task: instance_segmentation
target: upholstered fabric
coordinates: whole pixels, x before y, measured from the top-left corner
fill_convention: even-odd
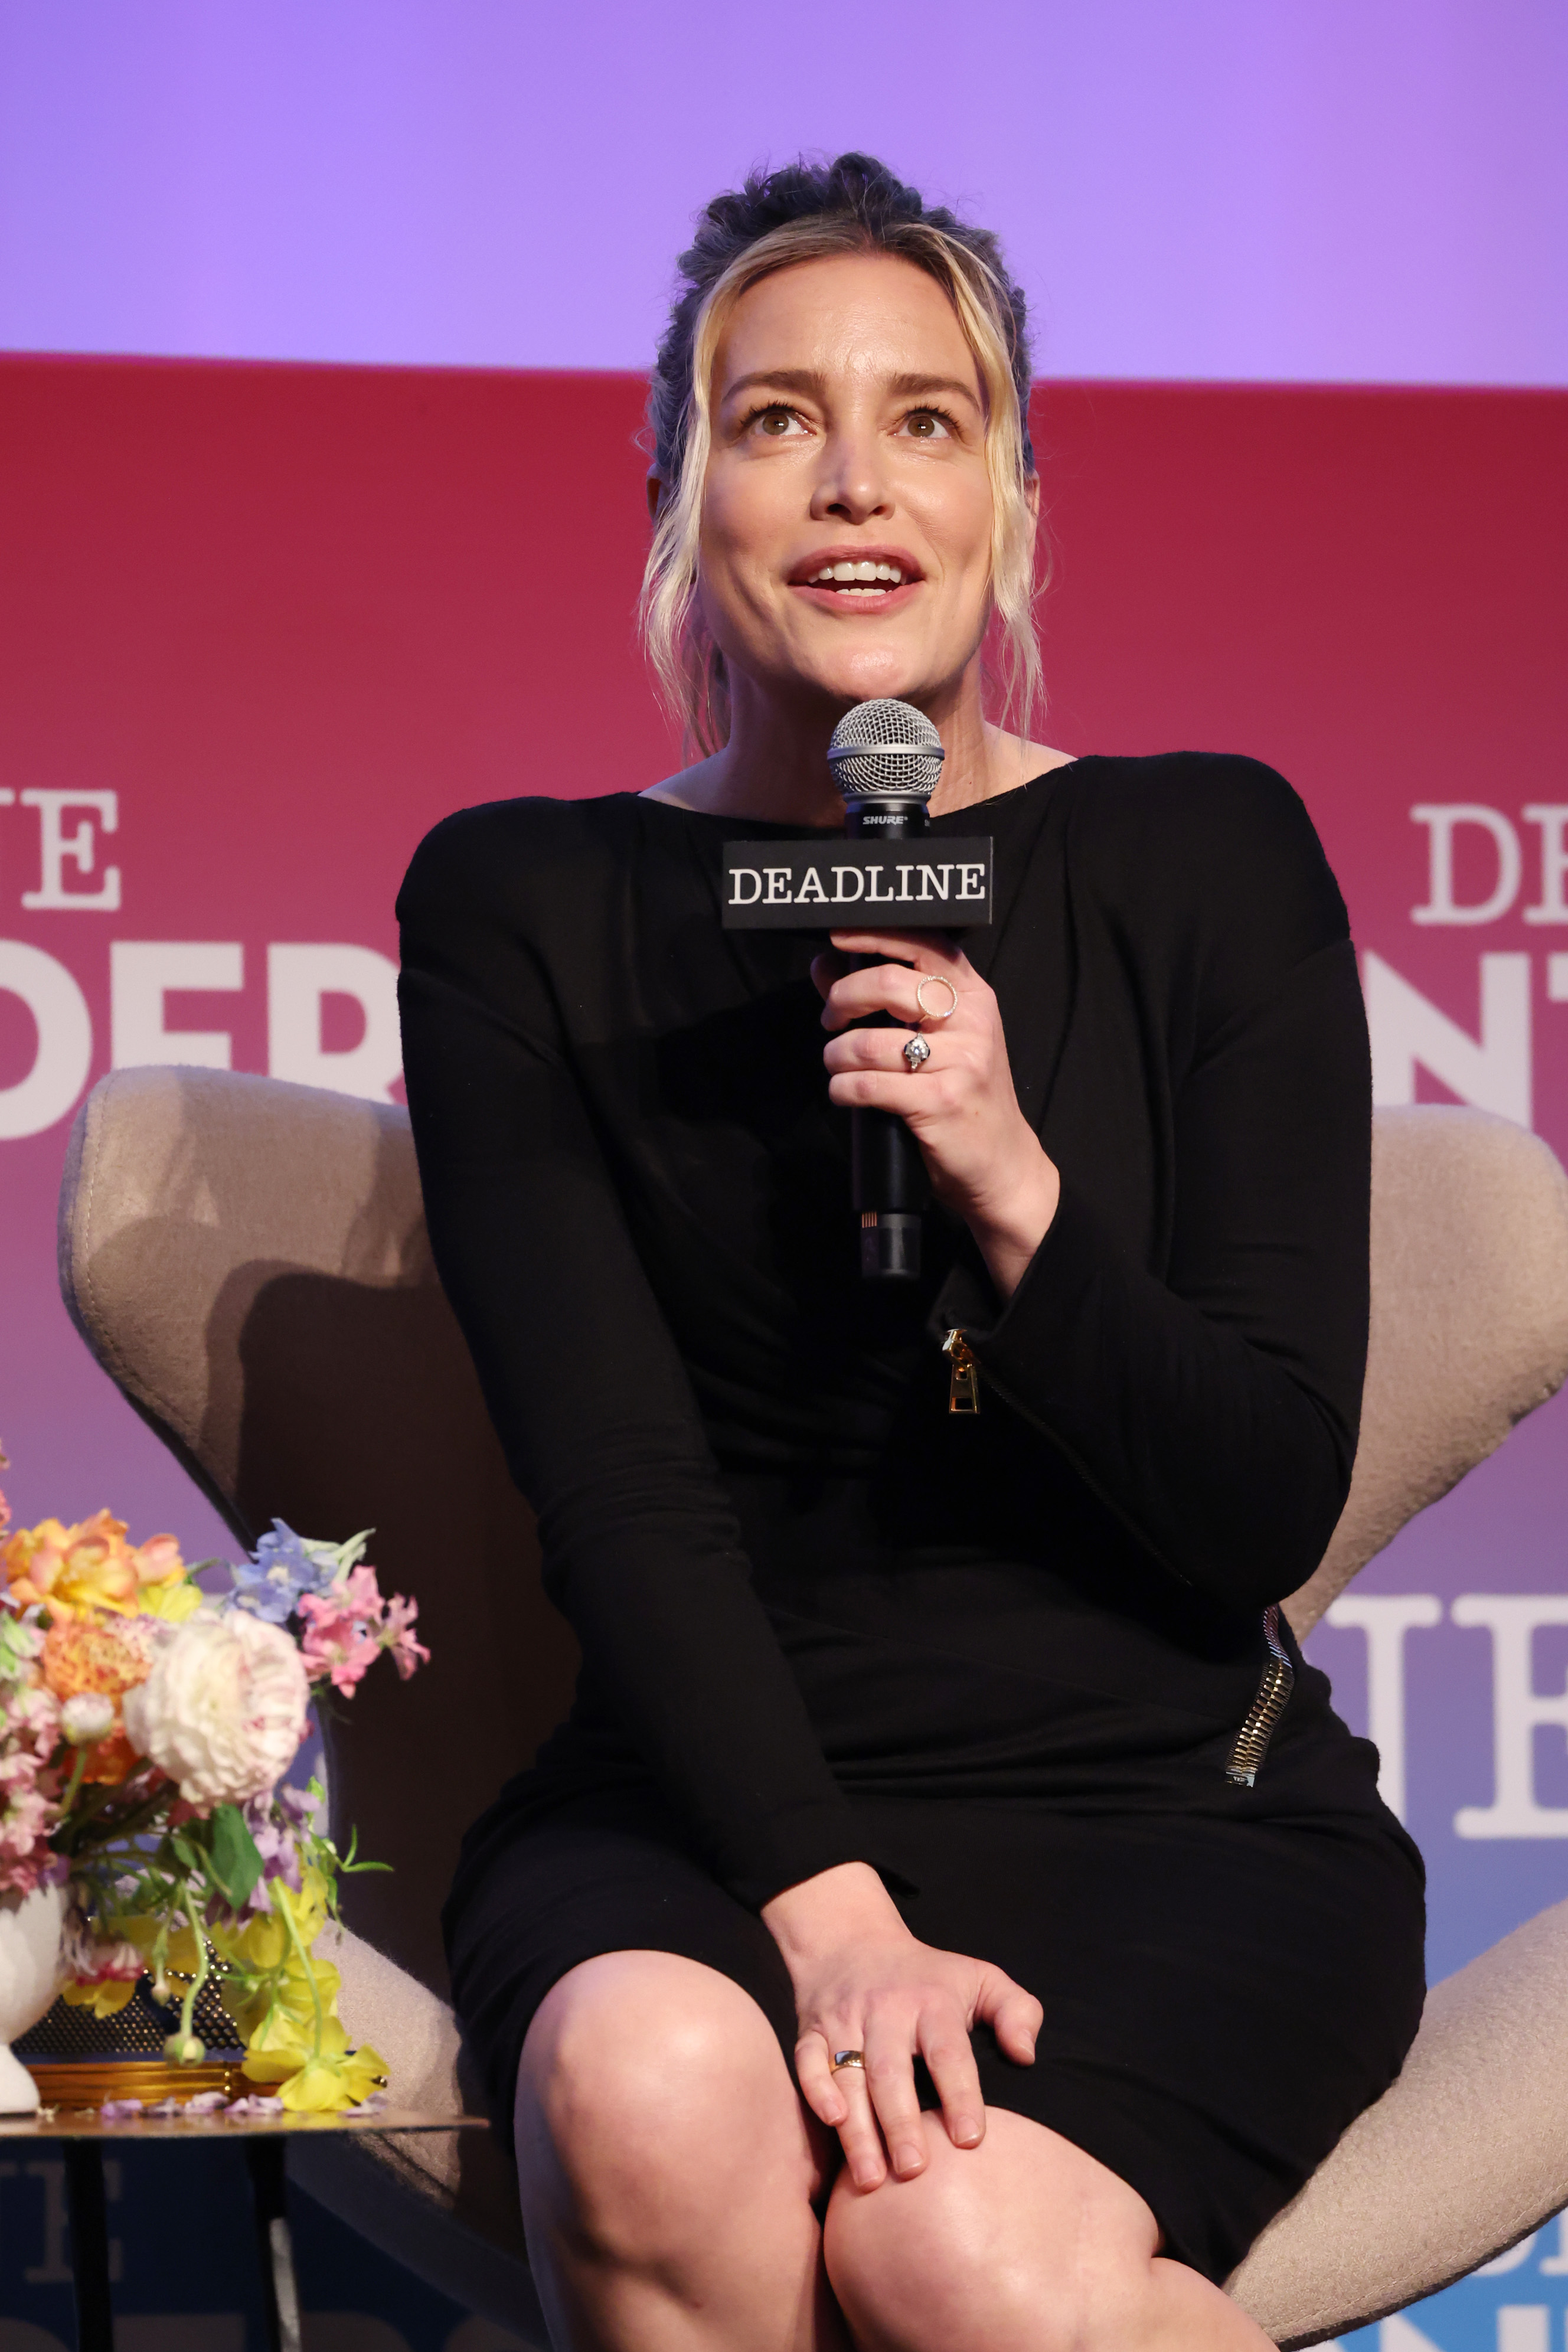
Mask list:
[[[342,1951],[344,2021],[389,2056],[398,2101],[454,2110],[464,2104],[436,1918],[463,1825],[560,1717],[572,1682],[573,1642],[541,1597],[531,1524],[510,1486],[428,1255],[408,1123],[401,1111],[258,1078],[183,1068],[117,1073],[95,1088],[74,1129],[61,1198],[60,1269],[66,1301],[96,1357],[247,1541],[277,1514],[308,1534],[378,1528],[373,1553],[391,1586],[416,1593],[436,1661],[405,1688],[372,1678],[329,1732],[333,1815],[395,1873],[350,1880]],[[1568,1906],[1535,1920],[1437,1990],[1405,2074],[1252,2250],[1231,2288],[1282,2345],[1311,2343],[1416,2297],[1499,2252],[1568,2199]],[[1510,1124],[1466,1109],[1380,1111],[1374,1129],[1372,1347],[1363,1436],[1351,1496],[1323,1564],[1289,1605],[1300,1632],[1396,1529],[1483,1457],[1568,1374],[1568,1181],[1545,1146]],[[470,2132],[359,2147],[313,2142],[299,2158],[305,2185],[393,2254],[531,2343],[544,2341],[503,2150]]]
[[[1541,1914],[1431,1991],[1421,2030],[1398,2082],[1350,2131],[1300,2195],[1265,2231],[1228,2284],[1232,2294],[1281,2346],[1315,2344],[1433,2292],[1512,2244],[1568,2201],[1568,1902]]]
[[[402,1110],[273,1081],[195,1069],[146,1068],[106,1077],[88,1099],[72,1136],[60,1205],[60,1274],[65,1298],[90,1349],[247,1542],[279,1515],[300,1532],[338,1537],[374,1527],[371,1553],[388,1588],[416,1594],[433,1663],[405,1685],[376,1675],[328,1721],[334,1816],[395,1874],[353,1877],[343,1891],[349,1924],[428,1985],[445,1988],[437,1917],[464,1828],[564,1712],[574,1670],[574,1641],[541,1593],[531,1519],[511,1486],[428,1253],[408,1119]]]
[[[1373,1127],[1371,1341],[1359,1446],[1350,1496],[1321,1565],[1286,1605],[1292,1625],[1302,1638],[1358,1570],[1417,1512],[1435,1501],[1501,1443],[1514,1424],[1552,1395],[1568,1375],[1568,1176],[1546,1145],[1511,1122],[1472,1109],[1426,1107],[1378,1109]]]

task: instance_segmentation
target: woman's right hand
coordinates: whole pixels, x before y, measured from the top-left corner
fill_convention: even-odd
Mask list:
[[[1019,2064],[1031,2064],[1044,2011],[1037,2000],[989,1963],[925,1946],[910,1933],[874,1869],[858,1862],[837,1866],[775,1896],[761,1914],[790,1969],[800,2026],[795,2062],[802,2095],[823,2124],[838,2131],[852,2179],[859,2189],[872,2189],[885,2179],[889,2161],[896,2178],[912,2178],[928,2161],[912,2065],[916,2053],[924,2059],[940,2098],[948,2134],[957,2147],[977,2147],[984,2134],[984,2107],[969,2035],[975,2022],[991,2026],[1005,2054]],[[832,2071],[833,2055],[847,2049],[863,2053],[865,2067]]]

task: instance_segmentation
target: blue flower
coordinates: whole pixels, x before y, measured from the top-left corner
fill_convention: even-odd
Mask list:
[[[262,1537],[247,1559],[235,1567],[232,1603],[273,1624],[281,1624],[296,1612],[305,1594],[325,1595],[344,1575],[363,1551],[369,1532],[340,1546],[298,1536],[282,1521],[275,1518],[271,1531]]]

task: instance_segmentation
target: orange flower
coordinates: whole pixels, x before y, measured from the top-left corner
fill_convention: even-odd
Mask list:
[[[134,1549],[126,1544],[127,1526],[104,1508],[86,1521],[68,1528],[52,1517],[13,1537],[4,1551],[4,1565],[10,1582],[9,1599],[18,1609],[40,1602],[55,1622],[96,1610],[129,1616],[145,1609],[154,1614],[177,1613],[167,1607],[186,1574],[174,1538],[161,1535]]]
[[[154,1642],[151,1627],[139,1621],[68,1616],[53,1621],[44,1642],[42,1663],[44,1683],[62,1703],[85,1691],[109,1696],[115,1703],[115,1727],[86,1750],[84,1780],[115,1786],[125,1780],[142,1760],[125,1735],[121,1703],[125,1692],[144,1681],[153,1663]]]

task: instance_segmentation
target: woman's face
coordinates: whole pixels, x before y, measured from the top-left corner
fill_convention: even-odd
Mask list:
[[[718,351],[713,386],[713,432],[700,539],[700,590],[708,624],[731,668],[774,692],[807,692],[837,705],[886,695],[927,704],[954,684],[978,650],[988,615],[993,502],[985,458],[984,394],[976,364],[952,304],[938,282],[914,265],[883,255],[848,255],[794,265],[763,279],[735,304]]]

